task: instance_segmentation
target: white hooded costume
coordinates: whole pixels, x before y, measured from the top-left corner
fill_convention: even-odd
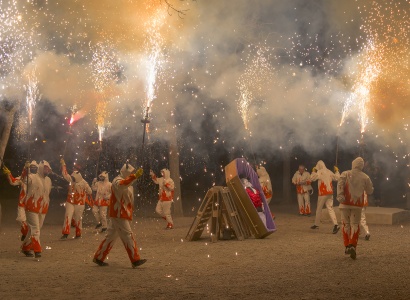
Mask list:
[[[132,264],[133,263],[138,262],[140,258],[137,245],[131,227],[131,223],[133,215],[134,201],[134,196],[132,184],[142,175],[142,169],[136,171],[134,167],[129,164],[124,164],[120,171],[120,175],[114,178],[112,182],[112,191],[109,208],[110,220],[107,232],[106,237],[102,242],[94,255],[94,259],[100,262],[104,262],[112,247],[117,238],[120,237],[123,243]]]
[[[4,174],[5,174],[10,185],[15,186],[20,186],[20,190],[18,202],[17,212],[17,216],[16,221],[18,221],[21,225],[22,241],[27,236],[28,230],[28,226],[26,222],[25,204],[27,189],[27,180],[26,178],[27,170],[28,169],[24,168],[21,176],[14,177],[8,169],[4,167],[3,170]],[[30,164],[30,168],[34,166],[38,168],[37,162],[33,160]]]
[[[172,229],[174,223],[171,214],[171,206],[173,201],[174,193],[174,181],[170,177],[170,171],[167,169],[161,169],[161,173],[163,177],[157,177],[153,171],[149,172],[154,183],[159,186],[159,193],[158,191],[159,199],[156,208],[156,212],[165,220],[168,222],[166,229]]]
[[[100,180],[94,179],[91,186],[93,191],[96,191],[96,195],[93,204],[92,211],[97,222],[98,223],[97,228],[101,225],[103,230],[107,229],[107,210],[109,205],[109,201],[111,197],[111,188],[112,184],[110,183],[108,173],[105,171],[98,176]]]
[[[5,173],[9,182],[13,186],[20,186],[19,201],[18,200],[17,216],[16,220],[21,223],[21,231],[22,235],[21,240],[24,241],[23,246],[23,251],[29,251],[32,243],[31,239],[32,231],[27,223],[26,207],[26,203],[29,198],[32,198],[27,195],[27,181],[30,186],[33,182],[39,184],[37,173],[30,173],[27,179],[27,168],[25,167],[22,172],[21,176],[13,177],[9,170],[5,168],[7,171]],[[41,252],[41,248],[39,242],[38,243],[39,234],[35,236],[35,243],[38,244],[37,252]],[[30,164],[30,169],[33,167],[39,168],[37,162],[33,160]],[[37,195],[33,197],[41,198],[41,190],[37,190]],[[31,186],[29,193],[34,193],[35,187]],[[42,203],[39,199],[38,201],[33,201],[36,203]],[[40,231],[34,228],[34,232],[38,232]],[[31,221],[33,227],[35,222]],[[31,219],[36,219],[37,217],[33,217]],[[40,212],[41,208],[37,211]],[[33,207],[37,209],[37,206]]]
[[[359,157],[352,161],[352,170],[346,171],[342,173],[338,181],[337,190],[337,199],[340,203],[339,208],[341,212],[342,222],[343,227],[342,229],[344,244],[346,247],[350,245],[356,248],[359,234],[359,224],[361,217],[363,207],[367,206],[367,196],[373,193],[373,185],[369,177],[362,170],[364,166],[363,158]]]
[[[313,183],[313,181],[318,181],[318,194],[319,192],[316,214],[315,221],[315,225],[319,226],[321,218],[321,213],[324,204],[335,227],[338,225],[336,216],[333,207],[333,181],[337,181],[340,176],[339,172],[334,173],[328,169],[326,167],[323,161],[319,160],[316,166],[317,171],[311,173],[310,179]]]
[[[292,178],[292,182],[296,187],[297,197],[299,209],[299,214],[303,216],[304,215],[310,215],[311,213],[310,196],[310,190],[312,190],[311,184],[310,173],[305,170],[304,169],[302,174],[299,170],[297,171],[296,171]]]
[[[62,232],[63,236],[62,238],[66,238],[70,233],[70,228],[73,219],[76,230],[76,236],[77,238],[81,237],[82,227],[82,217],[87,199],[88,196],[92,194],[92,190],[88,184],[83,178],[80,172],[74,171],[70,176],[67,171],[64,161],[62,161],[62,174],[68,183],[69,181],[68,193],[65,205],[65,212],[64,223]]]

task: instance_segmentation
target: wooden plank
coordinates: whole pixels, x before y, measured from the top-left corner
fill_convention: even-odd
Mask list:
[[[205,227],[209,220],[212,214],[213,192],[212,188],[211,190],[210,188],[205,196],[198,211],[197,215],[194,220],[189,230],[185,239],[189,241],[193,241],[198,240],[201,236]]]

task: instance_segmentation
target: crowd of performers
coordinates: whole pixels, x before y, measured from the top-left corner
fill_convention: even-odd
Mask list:
[[[97,177],[93,179],[91,186],[84,180],[80,172],[76,169],[69,175],[64,159],[61,160],[62,177],[69,183],[61,240],[67,239],[70,234],[70,228],[75,227],[75,238],[82,238],[82,217],[86,202],[90,205],[97,224],[95,228],[106,234],[94,255],[93,262],[101,266],[106,266],[106,258],[118,237],[122,240],[133,268],[141,265],[147,261],[139,256],[137,244],[131,226],[134,204],[134,192],[132,186],[144,172],[141,168],[137,169],[127,163],[123,165],[118,175],[110,183],[108,174],[105,170]],[[365,209],[368,204],[367,196],[372,194],[374,190],[370,177],[363,172],[364,160],[359,156],[352,163],[352,169],[341,173],[338,168],[334,166],[334,172],[328,169],[323,161],[318,161],[311,174],[307,172],[304,165],[300,165],[293,177],[292,182],[296,187],[299,215],[304,216],[311,216],[310,196],[313,190],[311,184],[317,180],[318,186],[318,196],[315,220],[310,229],[319,229],[322,209],[325,205],[333,224],[333,234],[337,233],[340,229],[333,206],[333,182],[337,180],[337,198],[341,215],[343,241],[346,253],[354,260],[361,225],[366,233],[365,239],[369,241],[370,235],[365,216]],[[8,168],[3,165],[3,171],[11,185],[20,186],[17,219],[21,226],[22,253],[29,257],[41,257],[42,248],[40,241],[40,232],[49,206],[52,184],[48,175],[53,172],[48,162],[44,160],[39,163],[35,161],[26,163],[20,177],[14,177]],[[159,197],[155,211],[167,222],[166,229],[174,229],[174,224],[171,214],[171,207],[174,195],[174,184],[168,169],[162,169],[160,178],[150,169],[150,175],[153,182],[159,186]],[[242,178],[242,184],[260,217],[266,225],[266,219],[261,194],[263,194],[268,205],[272,197],[272,185],[265,167],[259,166],[256,169],[259,179],[261,190],[255,189],[247,178]],[[91,197],[95,190],[95,198]]]
[[[82,218],[86,203],[92,207],[92,211],[97,223],[95,229],[101,229],[106,235],[94,255],[93,262],[101,266],[108,265],[105,261],[116,240],[120,238],[127,252],[133,268],[137,267],[145,263],[147,259],[141,259],[135,238],[131,228],[134,205],[134,192],[132,186],[143,173],[142,167],[137,169],[127,163],[123,165],[118,175],[110,183],[108,173],[104,171],[92,181],[91,188],[79,171],[75,170],[69,175],[64,159],[60,159],[62,176],[68,183],[68,192],[65,204],[65,213],[61,240],[66,240],[70,234],[71,227],[75,227],[75,238],[82,238]],[[49,206],[52,183],[48,175],[53,173],[49,163],[44,160],[39,163],[35,161],[26,163],[20,176],[14,177],[4,164],[2,169],[10,184],[14,186],[20,186],[20,192],[18,201],[17,220],[21,226],[22,253],[26,256],[40,258],[42,251],[40,239],[40,234]],[[171,206],[174,194],[174,183],[170,176],[169,169],[162,169],[161,173],[162,177],[157,177],[151,169],[150,174],[153,182],[159,186],[159,198],[156,211],[167,222],[166,229],[174,229],[174,224],[171,214]],[[95,190],[95,198],[91,197]]]
[[[359,157],[352,161],[352,169],[341,173],[335,165],[334,172],[326,168],[325,162],[319,160],[313,169],[311,174],[307,172],[304,165],[299,165],[298,171],[296,171],[292,179],[292,183],[296,186],[296,190],[300,216],[311,216],[310,200],[310,196],[313,190],[311,184],[316,181],[318,182],[318,195],[317,206],[314,224],[311,227],[311,229],[318,229],[320,224],[322,208],[325,205],[333,225],[332,233],[336,234],[340,229],[333,206],[333,182],[337,181],[337,196],[336,198],[339,203],[339,209],[341,216],[343,241],[345,248],[345,254],[350,255],[351,259],[356,259],[356,250],[361,226],[365,233],[365,240],[370,240],[370,234],[366,219],[365,211],[368,204],[368,196],[372,195],[374,191],[373,183],[369,176],[362,171],[365,165],[363,158]]]
[[[311,174],[307,172],[304,165],[300,165],[292,178],[292,182],[296,187],[297,199],[299,208],[298,212],[300,216],[311,216],[311,211],[310,196],[313,192],[312,183],[317,181],[318,187],[318,194],[317,205],[314,223],[310,228],[318,230],[321,219],[322,209],[325,205],[333,225],[332,233],[337,234],[340,229],[335,212],[333,208],[333,181],[337,182],[337,199],[339,203],[339,208],[341,215],[343,241],[345,248],[345,254],[350,255],[351,259],[356,259],[356,250],[361,226],[365,233],[365,240],[370,240],[370,233],[366,220],[365,211],[368,204],[368,196],[374,193],[374,189],[373,184],[369,176],[363,172],[364,165],[364,161],[360,156],[352,161],[352,169],[341,173],[335,165],[334,172],[326,168],[325,163],[321,160],[318,161]],[[241,178],[242,184],[260,217],[266,227],[266,219],[261,195],[263,192],[268,204],[272,197],[272,188],[269,177],[264,167],[257,167],[257,171],[262,191],[258,191],[247,178]]]

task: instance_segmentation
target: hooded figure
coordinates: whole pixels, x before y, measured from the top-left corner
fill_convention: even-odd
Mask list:
[[[29,170],[38,169],[36,175],[32,177],[39,181],[37,184],[41,190],[41,196],[37,206],[35,204],[35,210],[26,204],[26,209],[29,212],[26,212],[27,220],[30,230],[23,243],[23,251],[28,251],[29,247],[33,249],[36,257],[41,257],[42,248],[40,242],[40,232],[43,225],[46,214],[47,214],[50,200],[49,196],[50,194],[52,185],[51,180],[47,175],[51,172],[51,168],[48,162],[43,160],[38,164],[38,168],[32,163]],[[36,185],[34,179],[31,184]],[[31,240],[28,240],[30,235]],[[29,184],[29,191],[30,189],[30,182]]]
[[[29,246],[31,242],[30,235],[27,235],[29,231],[29,227],[27,223],[27,218],[26,213],[25,204],[27,200],[27,181],[31,182],[33,178],[37,176],[37,172],[38,166],[37,162],[33,160],[31,163],[26,163],[23,169],[21,176],[15,177],[14,178],[10,171],[6,166],[3,166],[3,172],[6,176],[11,186],[20,186],[19,200],[18,201],[17,216],[16,220],[21,223],[21,241],[24,241],[26,238],[28,236],[26,243],[26,250],[23,250],[23,253],[27,256],[34,256],[30,251]],[[32,187],[30,187],[30,193],[34,192],[33,191]],[[29,169],[29,175],[27,178],[27,169]],[[38,182],[35,179],[34,182]],[[41,197],[38,194],[37,197]]]
[[[256,170],[259,178],[259,181],[260,183],[267,202],[269,204],[272,198],[272,184],[270,180],[270,177],[266,170],[263,166],[259,166]]]
[[[141,168],[137,170],[128,163],[123,165],[120,171],[120,175],[114,178],[112,182],[112,191],[109,208],[110,218],[110,222],[108,226],[106,237],[101,243],[94,256],[93,262],[101,266],[109,265],[105,262],[104,262],[117,238],[120,237],[127,252],[133,268],[135,268],[146,262],[146,259],[141,259],[139,254],[137,245],[131,227],[131,223],[133,214],[134,200],[134,196],[132,184],[142,175],[143,171]]]
[[[335,173],[326,168],[325,164],[321,159],[317,163],[316,167],[313,168],[310,178],[311,181],[318,181],[318,190],[319,194],[316,213],[315,222],[311,229],[318,229],[319,227],[323,205],[325,205],[328,211],[330,217],[334,225],[332,234],[336,234],[340,228],[338,225],[336,216],[333,207],[333,181],[337,181],[340,176],[337,166],[334,167]]]
[[[38,166],[38,174],[40,178],[43,183],[44,190],[44,194],[42,204],[41,213],[45,215],[48,211],[50,199],[50,194],[52,186],[52,184],[51,180],[47,175],[52,172],[51,166],[50,165],[47,161],[43,160],[42,160]]]
[[[98,176],[98,181],[95,177],[91,186],[93,191],[96,191],[95,199],[94,200],[94,204],[92,208],[92,211],[97,222],[96,229],[102,227],[101,232],[107,231],[107,210],[109,205],[109,201],[111,196],[111,184],[109,180],[108,172],[104,171]]]
[[[88,196],[92,194],[92,190],[88,184],[83,178],[79,171],[74,171],[70,176],[67,171],[65,162],[61,158],[62,174],[68,183],[69,181],[68,193],[65,205],[65,214],[61,240],[67,239],[70,232],[70,226],[72,223],[72,219],[76,229],[76,238],[80,238],[82,230],[82,217],[84,210],[86,201]]]
[[[297,197],[299,209],[299,215],[303,216],[305,215],[310,216],[311,212],[310,205],[310,191],[312,190],[311,183],[310,174],[305,169],[305,165],[301,164],[298,169],[295,173],[292,178],[292,182],[296,187]]]
[[[161,172],[162,177],[158,178],[152,170],[150,172],[151,177],[154,183],[159,186],[159,193],[158,191],[159,199],[156,208],[156,212],[165,220],[167,221],[166,229],[173,229],[173,224],[174,226],[173,220],[171,214],[171,205],[173,201],[174,195],[174,181],[170,177],[170,171],[167,169],[162,169]]]
[[[337,190],[337,199],[340,203],[339,208],[341,212],[342,224],[343,228],[342,229],[343,238],[345,249],[345,254],[349,254],[352,259],[356,259],[356,248],[360,229],[359,228],[359,224],[361,217],[363,207],[367,206],[367,196],[373,193],[373,185],[369,177],[362,170],[364,166],[364,160],[360,157],[359,157],[352,161],[352,170],[346,171],[342,173],[338,181]]]

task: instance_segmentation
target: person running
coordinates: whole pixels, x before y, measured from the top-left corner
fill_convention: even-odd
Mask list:
[[[338,181],[337,188],[337,200],[340,202],[339,209],[341,213],[343,242],[345,247],[345,254],[350,256],[352,259],[356,259],[356,251],[358,239],[360,231],[360,221],[363,207],[365,207],[367,203],[367,196],[372,194],[374,189],[372,182],[368,175],[363,172],[364,160],[360,157],[359,157],[352,161],[352,169],[342,173]]]
[[[334,209],[333,208],[333,181],[337,181],[339,179],[340,175],[338,168],[335,165],[334,169],[335,173],[326,168],[325,163],[320,159],[312,171],[311,178],[311,182],[318,181],[318,193],[319,193],[316,212],[315,222],[311,229],[318,229],[320,224],[322,209],[325,204],[328,211],[330,217],[333,223],[333,229],[332,233],[335,234],[339,231],[340,227],[338,224]]]
[[[167,221],[166,229],[173,229],[174,223],[171,214],[171,206],[173,201],[174,193],[174,181],[170,177],[170,171],[167,169],[162,169],[161,172],[162,177],[158,178],[152,170],[150,170],[150,175],[154,183],[159,186],[159,191],[158,193],[159,197],[156,208],[156,212],[165,220]]]

